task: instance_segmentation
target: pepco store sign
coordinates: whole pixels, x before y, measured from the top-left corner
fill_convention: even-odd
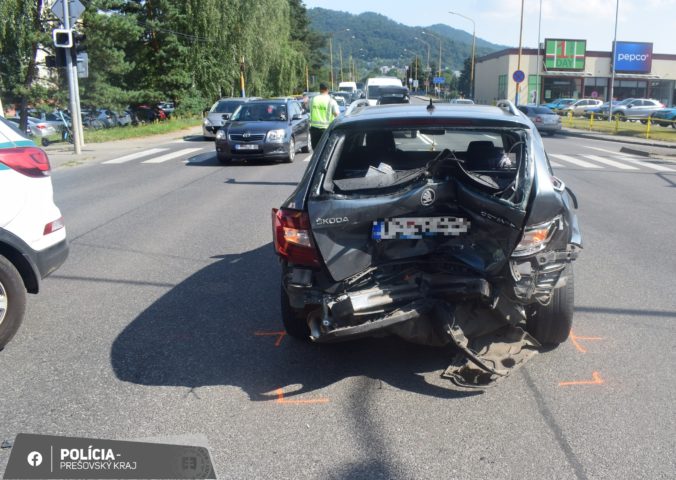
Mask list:
[[[616,42],[615,49],[615,71],[623,73],[650,73],[652,65],[652,56],[653,44],[645,42]]]

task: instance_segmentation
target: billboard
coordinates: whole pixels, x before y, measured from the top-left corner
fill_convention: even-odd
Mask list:
[[[651,73],[652,59],[653,44],[645,42],[628,42],[618,41],[615,45],[615,52],[614,59],[616,72],[625,73]]]
[[[562,39],[545,39],[545,60],[544,64],[546,70],[584,70],[585,66],[586,40]]]

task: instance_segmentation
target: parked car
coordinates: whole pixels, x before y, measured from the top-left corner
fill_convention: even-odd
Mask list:
[[[165,113],[168,118],[172,116],[175,110],[175,107],[173,102],[162,102],[157,105],[161,110],[165,112]]]
[[[329,93],[337,102],[339,106],[340,111],[341,115],[345,110],[348,105],[352,102],[353,93],[346,91],[335,91]]]
[[[54,126],[50,122],[44,121],[34,117],[29,116],[27,119],[27,127],[24,133],[30,137],[34,137],[39,138],[42,145],[46,147],[49,143],[48,137],[54,136],[58,133]],[[20,124],[20,117],[9,117],[7,120],[13,123],[17,128]]]
[[[666,127],[670,126],[676,129],[676,107],[672,107],[670,108],[666,108],[655,111],[650,114],[651,123],[656,123],[661,126]]]
[[[0,351],[4,348],[17,331],[24,318],[26,303],[26,293],[39,293],[41,280],[54,271],[65,261],[68,251],[64,221],[60,211],[53,201],[52,185],[48,155],[10,122],[0,117],[0,215]]]
[[[581,99],[558,110],[558,113],[562,115],[566,115],[571,111],[573,116],[583,116],[588,110],[593,108],[597,108],[603,105],[603,101],[596,99]]]
[[[621,122],[629,119],[640,120],[646,123],[650,114],[665,107],[662,103],[654,99],[638,99],[632,98],[617,102],[613,102],[611,116],[613,117],[617,116]],[[608,118],[609,104],[605,103],[599,110],[599,115],[603,118]]]
[[[118,126],[127,126],[132,124],[132,117],[131,113],[127,110],[122,110],[124,111],[113,112],[116,119],[117,125]]]
[[[213,104],[206,114],[203,120],[202,129],[204,138],[211,139],[215,139],[217,133],[238,107],[249,100],[248,98],[234,97],[229,98],[222,98]]]
[[[553,175],[541,138],[530,121],[509,102],[502,102],[503,107],[481,106],[464,109],[442,104],[377,107],[362,107],[335,120],[324,135],[293,194],[272,212],[273,246],[281,261],[281,318],[288,335],[317,342],[330,342],[391,333],[421,343],[437,345],[453,343],[465,353],[483,333],[522,327],[541,343],[557,345],[567,339],[572,324],[574,281],[572,264],[581,247],[581,236],[573,206],[576,201],[563,182]],[[408,135],[413,129],[419,134],[412,138]]]
[[[454,98],[456,99],[452,99],[448,102],[451,104],[461,104],[470,105],[475,103],[474,101],[470,99],[460,98]]]
[[[216,135],[216,150],[218,160],[222,163],[229,163],[234,159],[267,159],[293,162],[297,150],[310,153],[312,149],[309,132],[309,117],[307,113],[303,113],[300,103],[293,99],[270,99],[249,101],[243,104],[234,112],[226,126],[218,131]]]
[[[546,107],[550,109],[555,112],[564,108],[576,102],[578,100],[574,98],[560,98],[544,105]]]
[[[535,125],[539,132],[548,133],[549,135],[553,135],[561,130],[562,126],[560,116],[547,107],[543,106],[535,106],[521,105],[517,108],[526,115]]]
[[[166,120],[166,115],[161,109],[144,104],[143,105],[139,105],[131,109],[132,119],[132,124],[140,124],[149,123]]]

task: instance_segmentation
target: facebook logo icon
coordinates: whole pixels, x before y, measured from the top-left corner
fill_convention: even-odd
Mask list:
[[[29,453],[27,458],[28,464],[34,467],[38,467],[41,464],[43,459],[41,454],[36,451],[32,451],[34,452]]]

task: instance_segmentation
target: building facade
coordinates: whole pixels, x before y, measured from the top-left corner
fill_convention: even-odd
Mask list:
[[[507,49],[478,58],[475,67],[475,99],[478,103],[491,104],[498,100],[507,98],[515,102],[517,95],[517,84],[513,78],[513,73],[519,69],[525,73],[524,80],[518,84],[519,104],[535,103],[539,95],[539,103],[544,103],[560,98],[598,98],[605,101],[609,100],[612,72],[612,52],[596,51],[586,51],[581,45],[579,53],[566,52],[565,40],[564,50],[540,49],[522,49],[520,61],[518,49]],[[676,55],[651,53],[623,53],[618,47],[613,97],[618,100],[626,98],[655,98],[670,107],[676,102]],[[632,46],[652,45],[622,42]],[[569,40],[569,45],[576,40]]]

